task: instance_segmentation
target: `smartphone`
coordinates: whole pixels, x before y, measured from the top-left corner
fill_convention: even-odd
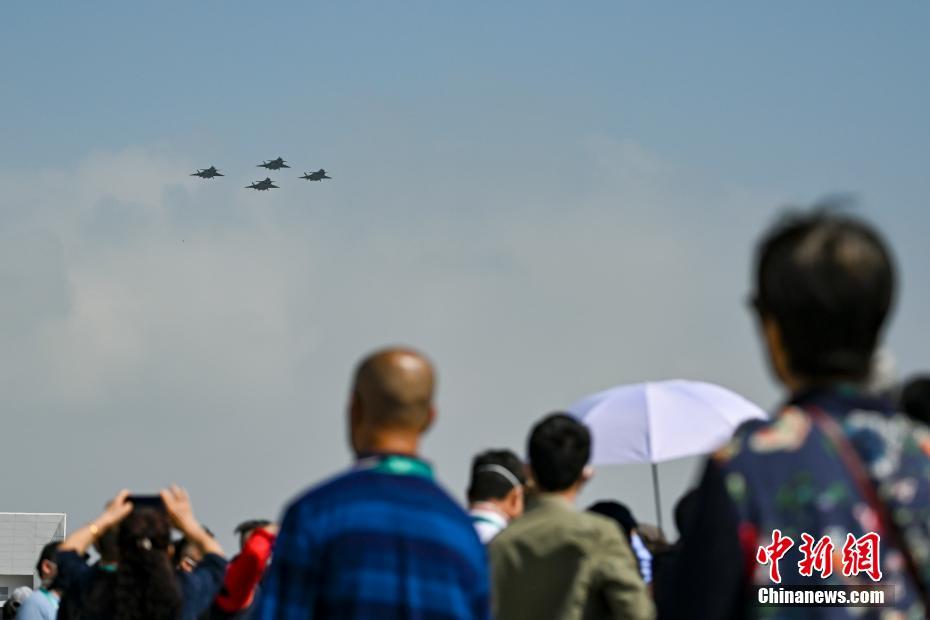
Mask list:
[[[165,512],[166,508],[160,495],[131,495],[126,500],[133,505],[133,509],[146,508],[150,508]]]

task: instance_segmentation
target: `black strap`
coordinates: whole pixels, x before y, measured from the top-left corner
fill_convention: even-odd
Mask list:
[[[879,496],[875,485],[859,455],[836,420],[822,409],[815,407],[805,407],[813,421],[834,445],[846,468],[859,488],[861,495],[878,517],[882,535],[887,537],[904,558],[906,568],[916,588],[926,613],[930,613],[930,594],[927,589],[927,585],[922,579],[918,566],[888,508]]]

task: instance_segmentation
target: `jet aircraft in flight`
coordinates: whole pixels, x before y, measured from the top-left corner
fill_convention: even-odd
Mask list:
[[[286,161],[279,157],[278,158],[270,161],[265,161],[261,164],[257,165],[257,167],[262,167],[266,168],[270,170],[277,170],[283,168],[290,168],[290,166],[286,165]]]
[[[260,191],[264,191],[268,190],[272,188],[279,188],[279,186],[273,184],[273,181],[267,176],[264,180],[260,181],[254,182],[249,186],[244,187],[247,189],[252,189]]]
[[[206,169],[198,169],[196,172],[191,174],[190,176],[196,176],[205,179],[211,179],[218,176],[225,176],[217,170],[216,166],[212,166]]]
[[[312,181],[320,181],[324,179],[331,179],[332,177],[328,176],[323,168],[316,171],[308,172],[298,178],[300,178]]]

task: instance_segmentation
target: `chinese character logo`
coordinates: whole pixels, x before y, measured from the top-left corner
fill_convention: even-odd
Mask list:
[[[780,560],[794,544],[794,540],[787,536],[782,536],[780,529],[774,529],[772,535],[772,543],[767,546],[760,546],[757,551],[756,558],[759,563],[764,565],[769,563],[769,572],[770,580],[775,583],[781,583],[781,577],[778,563]]]
[[[835,547],[829,536],[825,536],[815,543],[815,539],[807,533],[802,533],[802,543],[799,547],[799,551],[804,555],[798,563],[800,575],[810,577],[815,570],[820,574],[821,578],[826,579],[833,573],[833,551]]]
[[[858,538],[849,532],[842,548],[842,574],[846,577],[854,577],[864,573],[874,582],[880,581],[882,577],[880,562],[880,535],[874,532],[869,532]],[[828,535],[817,539],[807,533],[802,533],[798,550],[802,556],[798,564],[798,575],[811,578],[816,572],[823,580],[834,574],[834,556],[835,544]],[[772,531],[772,544],[757,547],[756,559],[759,564],[769,566],[769,578],[775,584],[781,583],[782,577],[779,566],[779,562],[795,544],[791,537],[783,535],[779,528]]]
[[[879,561],[880,545],[880,536],[876,533],[870,532],[857,539],[853,534],[849,533],[842,550],[843,564],[843,575],[849,577],[864,573],[874,582],[880,581],[882,574]]]

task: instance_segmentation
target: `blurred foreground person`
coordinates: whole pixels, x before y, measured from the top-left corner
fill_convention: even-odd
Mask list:
[[[214,620],[247,617],[253,606],[258,588],[270,560],[277,533],[277,526],[266,520],[249,520],[238,525],[235,530],[240,540],[240,553],[229,562],[220,592],[217,596],[207,617]]]
[[[53,620],[57,617],[62,591],[58,577],[59,571],[57,555],[60,542],[51,542],[44,546],[37,562],[36,569],[41,585],[22,604],[18,610],[16,617],[21,620]]]
[[[472,463],[471,478],[467,492],[467,497],[469,504],[469,514],[481,542],[487,544],[511,522],[522,514],[524,509],[524,487],[526,482],[525,467],[521,460],[511,450],[491,450],[476,456]]]
[[[208,609],[220,587],[226,565],[222,549],[195,518],[186,492],[177,486],[160,493],[161,502],[135,508],[128,500],[128,491],[121,492],[94,521],[71,534],[61,545],[58,558],[62,577],[69,585],[65,606],[69,610],[70,617],[91,620],[143,618],[153,620],[192,620]],[[118,564],[110,570],[93,570],[85,564],[84,554],[99,536],[117,526]],[[172,562],[171,528],[173,524],[190,541],[203,548],[203,559],[192,572],[175,571]]]
[[[858,219],[821,210],[790,216],[767,234],[758,248],[753,303],[772,369],[789,394],[787,404],[769,421],[751,421],[738,430],[733,440],[710,459],[698,490],[692,524],[686,524],[675,595],[679,618],[925,618],[926,587],[930,586],[930,434],[895,412],[890,403],[862,389],[893,301],[895,279],[891,256],[876,231]],[[813,608],[758,607],[756,585],[775,586],[771,571],[779,566],[780,585],[872,584],[876,576],[883,585],[896,585],[893,603],[884,608],[817,607]],[[799,575],[804,533],[817,545],[826,535],[833,548],[823,545],[823,559],[831,562],[832,574],[826,579],[818,567],[810,576]],[[774,530],[792,538],[793,545],[776,544]],[[872,547],[872,531],[880,536],[879,548]],[[863,572],[844,578],[844,568]],[[781,554],[780,564],[770,558]]]
[[[357,368],[348,409],[350,444],[358,460],[352,470],[310,490],[287,507],[257,610],[259,619],[329,618],[342,620],[363,619],[483,619],[489,617],[489,587],[485,552],[466,513],[435,483],[431,466],[418,457],[420,437],[430,427],[436,415],[433,403],[434,371],[425,357],[410,349],[387,349],[369,355]]]
[[[901,409],[912,419],[926,425],[930,425],[930,376],[920,376],[910,379],[904,386],[901,395]]]
[[[652,568],[653,556],[638,532],[639,524],[627,506],[618,502],[610,501],[600,501],[587,508],[588,512],[601,515],[614,520],[623,532],[637,560],[640,574],[647,586],[652,583]]]
[[[489,545],[492,569],[495,615],[500,620],[576,620],[653,618],[654,609],[631,549],[616,524],[603,516],[577,511],[573,505],[581,489],[590,477],[590,433],[582,423],[566,414],[552,414],[533,427],[528,443],[529,465],[538,493],[523,516],[498,535]]]

